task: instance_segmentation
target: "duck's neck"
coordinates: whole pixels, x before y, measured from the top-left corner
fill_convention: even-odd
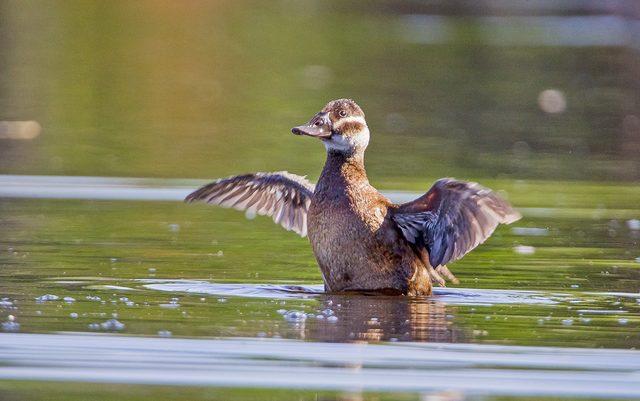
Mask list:
[[[339,188],[354,187],[368,186],[369,184],[364,165],[364,151],[359,151],[348,153],[330,150],[327,153],[327,158],[316,188],[316,192],[333,191],[339,192]]]

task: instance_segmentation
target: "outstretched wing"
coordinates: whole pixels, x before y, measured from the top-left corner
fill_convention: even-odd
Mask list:
[[[273,173],[258,173],[235,176],[217,180],[200,188],[186,197],[184,201],[189,202],[200,201],[225,207],[232,207],[238,210],[244,210],[262,215],[271,216],[276,223],[282,225],[285,229],[294,231],[303,237],[307,235],[307,214],[315,186],[304,177],[296,175],[284,171]]]
[[[400,205],[392,217],[406,239],[418,247],[427,249],[430,263],[434,268],[458,259],[486,240],[500,223],[509,224],[520,219],[521,215],[504,200],[490,190],[475,183],[465,182],[447,178],[438,180],[426,194],[411,202]]]

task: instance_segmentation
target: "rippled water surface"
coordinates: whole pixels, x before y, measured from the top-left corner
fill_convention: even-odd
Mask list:
[[[98,180],[33,177],[3,177],[5,197],[19,187],[24,193],[56,187],[67,199],[2,199],[2,209],[0,308],[3,331],[24,333],[83,332],[93,336],[38,338],[5,334],[0,377],[16,384],[0,390],[8,395],[27,379],[121,383],[128,391],[149,393],[144,384],[203,386],[291,388],[285,397],[309,396],[291,389],[317,389],[336,399],[355,386],[368,392],[383,391],[410,397],[414,392],[507,395],[640,397],[640,388],[633,379],[626,381],[614,363],[640,359],[633,350],[640,346],[639,233],[633,216],[640,214],[626,199],[605,196],[624,189],[617,186],[594,186],[609,203],[594,205],[585,199],[576,207],[582,187],[575,183],[560,192],[568,201],[563,208],[530,202],[522,209],[525,218],[511,227],[501,227],[488,242],[451,267],[462,281],[459,285],[436,289],[433,298],[324,294],[321,279],[306,239],[281,230],[265,217],[248,220],[239,212],[171,201],[187,189],[180,186],[160,186],[157,181]],[[175,337],[247,339],[245,344],[223,340],[187,344],[205,354],[198,356],[170,355],[172,365],[147,365],[161,356],[151,349],[146,356],[131,352],[140,347],[183,348]],[[397,363],[408,348],[393,348],[402,343],[419,345],[421,368]],[[536,183],[501,183],[515,203]],[[97,334],[141,335],[164,338],[162,344],[141,338],[110,340]],[[221,362],[215,350],[252,348],[257,356],[227,354]],[[299,340],[347,344],[342,348],[317,348]],[[382,366],[402,376],[402,380],[383,380]],[[275,372],[256,381],[246,381],[246,375],[254,377],[255,369]],[[99,384],[82,384],[82,388],[108,398]],[[353,352],[377,359],[359,362],[342,354]],[[279,360],[270,368],[252,361],[256,357]],[[389,344],[366,351],[349,343]],[[109,192],[111,200],[91,200],[89,194]],[[536,379],[546,383],[553,378],[558,385],[542,391]],[[152,193],[165,201],[134,200]],[[598,386],[585,386],[592,374],[599,377]],[[70,357],[82,349],[88,352],[86,360]],[[638,369],[634,364],[623,367],[632,377]],[[444,344],[476,344],[473,348],[449,347]],[[505,357],[512,361],[503,366],[491,359]],[[398,200],[415,194],[389,192]],[[447,377],[430,383],[437,371]],[[220,365],[217,373],[201,363]],[[101,352],[116,356],[107,364]],[[447,363],[433,350],[442,348]],[[364,363],[363,368],[353,371],[352,364]],[[544,350],[517,346],[552,347]],[[589,348],[609,350],[593,354]],[[43,343],[48,352],[36,351]],[[563,373],[544,373],[559,368]]]

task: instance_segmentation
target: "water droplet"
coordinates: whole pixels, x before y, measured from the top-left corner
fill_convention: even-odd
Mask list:
[[[283,316],[286,321],[295,323],[299,322],[303,322],[307,319],[307,315],[302,311],[292,310],[291,311],[287,311]]]
[[[20,329],[20,324],[16,322],[12,321],[7,321],[0,324],[3,331],[8,332],[18,332]]]
[[[5,298],[0,301],[0,307],[3,308],[10,308],[13,306],[13,302],[9,301],[9,300]]]
[[[626,224],[629,229],[632,230],[637,231],[635,230],[640,230],[640,220],[636,219],[629,219],[631,220],[627,220]]]
[[[111,319],[99,324],[102,330],[111,331],[120,331],[124,329],[125,325],[117,320],[115,319]]]
[[[51,294],[46,294],[39,297],[35,298],[36,302],[40,303],[50,301],[54,301],[59,299],[59,297],[55,295]]]
[[[535,247],[531,246],[519,245],[513,248],[516,253],[524,255],[531,255],[535,253]]]

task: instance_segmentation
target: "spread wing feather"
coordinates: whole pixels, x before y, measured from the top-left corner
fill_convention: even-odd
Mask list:
[[[396,210],[392,218],[406,239],[420,248],[426,248],[429,255],[429,262],[434,268],[458,259],[486,240],[500,223],[509,224],[522,217],[506,201],[488,189],[476,183],[466,182],[446,178],[437,181],[425,195],[411,202],[400,205]]]
[[[217,180],[200,188],[187,196],[184,201],[189,202],[199,201],[226,207],[232,207],[238,210],[244,210],[262,215],[271,216],[276,223],[282,225],[285,229],[293,231],[304,237],[307,233],[307,214],[314,191],[314,185],[304,177],[296,175],[284,171],[273,173],[258,173],[235,176]]]

